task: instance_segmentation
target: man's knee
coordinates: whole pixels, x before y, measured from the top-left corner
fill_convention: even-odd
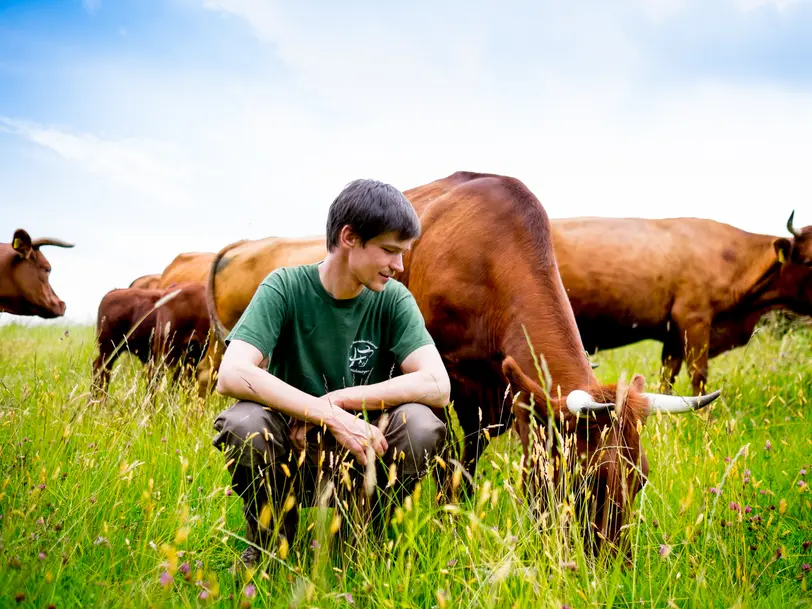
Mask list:
[[[397,456],[398,460],[404,459],[403,467],[406,474],[423,473],[428,465],[441,450],[446,439],[447,431],[446,425],[434,413],[431,408],[422,404],[411,403],[402,405],[394,409],[388,426],[386,435],[390,446],[395,448],[398,453],[404,453],[403,457]]]
[[[259,404],[241,400],[215,418],[214,426],[218,433],[213,440],[213,445],[223,451],[231,447],[236,450],[236,457],[241,464],[249,465],[252,459],[260,456],[265,463],[281,459],[287,451],[289,442],[282,417],[279,413],[269,411]]]

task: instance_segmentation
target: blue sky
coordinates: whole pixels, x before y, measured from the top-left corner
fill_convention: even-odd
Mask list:
[[[76,242],[74,250],[48,249],[54,289],[68,303],[67,319],[91,323],[102,294],[143,274],[160,272],[179,251],[216,251],[236,239],[323,233],[327,207],[346,182],[358,177],[376,177],[406,189],[462,169],[504,173],[523,179],[553,216],[709,217],[757,232],[781,234],[792,208],[800,225],[812,224],[812,0],[628,0],[624,2],[362,2],[284,3],[265,0],[74,0],[0,3],[0,241],[8,241],[16,228]]]

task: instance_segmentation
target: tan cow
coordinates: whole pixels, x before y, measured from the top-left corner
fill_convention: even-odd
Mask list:
[[[145,275],[137,278],[127,287],[131,288],[156,289],[160,281],[161,275],[159,274],[152,274],[150,275]]]
[[[174,284],[193,282],[201,282],[205,284],[210,267],[215,254],[208,252],[188,252],[178,254],[168,266],[164,270],[156,287],[159,289],[167,288]]]

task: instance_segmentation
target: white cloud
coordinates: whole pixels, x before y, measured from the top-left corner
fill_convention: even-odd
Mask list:
[[[53,152],[88,171],[102,176],[126,187],[174,205],[184,205],[188,200],[183,184],[183,177],[179,170],[173,147],[164,143],[139,139],[109,140],[90,133],[75,133],[70,130],[43,126],[27,121],[0,116],[0,129],[20,136]]]
[[[83,0],[83,5],[85,9],[89,14],[93,14],[101,8],[102,0]]]
[[[746,11],[751,11],[765,5],[770,5],[775,7],[781,11],[799,2],[799,0],[733,0],[734,4],[741,10]]]

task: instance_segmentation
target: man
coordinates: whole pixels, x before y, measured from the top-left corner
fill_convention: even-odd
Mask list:
[[[357,488],[370,479],[368,468],[376,472],[377,498],[372,498],[374,516],[381,520],[382,498],[390,500],[409,494],[445,441],[446,426],[431,410],[441,409],[449,402],[449,377],[411,293],[392,276],[403,269],[403,256],[420,232],[420,222],[410,202],[395,187],[372,180],[357,180],[347,185],[331,205],[327,222],[327,255],[320,263],[276,269],[262,283],[228,338],[216,385],[219,393],[241,400],[216,418],[214,445],[226,452],[234,489],[243,497],[249,545],[241,560],[252,567],[269,544],[274,520],[279,531],[280,548],[292,543],[298,520],[297,505],[303,496],[312,498],[317,485],[344,472]],[[397,483],[390,485],[392,463]]]

